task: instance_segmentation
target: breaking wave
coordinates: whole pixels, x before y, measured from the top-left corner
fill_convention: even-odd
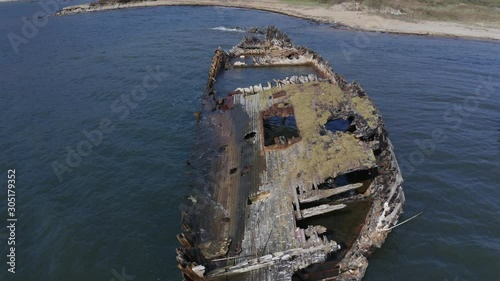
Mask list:
[[[210,28],[213,30],[216,30],[230,32],[246,32],[246,31],[240,28],[230,27],[219,26],[219,27]]]

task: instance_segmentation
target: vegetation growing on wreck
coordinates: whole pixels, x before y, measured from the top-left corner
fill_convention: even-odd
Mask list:
[[[375,157],[371,149],[367,147],[351,133],[337,132],[333,133],[325,129],[324,125],[330,120],[340,114],[346,114],[351,107],[363,117],[368,117],[367,122],[372,126],[376,126],[373,105],[367,98],[355,97],[349,99],[338,86],[327,82],[319,82],[315,83],[287,85],[281,89],[274,89],[264,92],[262,96],[265,103],[276,91],[284,91],[295,112],[295,116],[302,139],[302,151],[295,163],[289,163],[295,167],[288,169],[296,174],[289,177],[300,175],[303,180],[312,183],[322,182],[329,177],[334,177],[340,174],[360,168],[370,168],[375,166]]]
[[[356,96],[352,98],[351,99],[351,103],[353,107],[353,109],[359,113],[366,120],[368,125],[371,129],[375,129],[376,128],[378,124],[378,120],[377,111],[374,106],[372,102],[367,98],[365,97]]]

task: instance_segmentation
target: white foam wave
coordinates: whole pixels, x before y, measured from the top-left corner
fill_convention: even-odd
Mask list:
[[[213,29],[211,30],[216,30],[230,32],[242,32],[242,33],[246,31],[239,28],[232,28],[221,26],[218,27],[211,28]]]

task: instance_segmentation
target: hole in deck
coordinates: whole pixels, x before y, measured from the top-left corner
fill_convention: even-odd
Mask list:
[[[257,133],[255,132],[249,132],[251,133],[247,133],[244,137],[245,140],[248,141],[253,139],[253,137],[254,139]]]
[[[318,206],[322,204],[328,204],[332,202],[352,197],[360,194],[364,194],[368,189],[374,180],[379,174],[378,170],[375,166],[374,168],[364,170],[356,171],[345,174],[340,175],[334,178],[331,177],[326,179],[325,181],[317,186],[319,190],[335,189],[339,189],[350,186],[353,188],[347,188],[343,191],[337,194],[314,201],[310,202],[305,202],[301,203],[301,209],[311,208]]]
[[[330,131],[334,133],[339,132],[354,132],[356,129],[355,125],[352,124],[354,117],[350,117],[348,118],[340,118],[327,121],[325,125],[325,129]]]
[[[287,145],[289,140],[299,137],[299,133],[297,127],[295,117],[292,115],[284,117],[278,116],[273,116],[263,120],[265,142],[265,146],[270,146],[278,144],[281,145]]]
[[[349,173],[337,176],[334,181],[336,186],[338,187],[356,183],[361,183],[364,185],[358,189],[358,192],[363,193],[367,190],[374,178],[378,176],[378,168],[373,168],[371,169],[356,171]]]

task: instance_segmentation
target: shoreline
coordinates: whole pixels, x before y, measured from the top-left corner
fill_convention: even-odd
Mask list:
[[[65,7],[53,16],[60,16],[123,9],[145,7],[168,6],[214,6],[232,8],[241,8],[276,13],[298,18],[330,24],[335,24],[342,28],[364,31],[409,35],[432,36],[470,39],[491,40],[500,40],[500,28],[488,27],[483,27],[451,22],[426,21],[412,22],[387,18],[362,11],[350,11],[346,9],[341,5],[335,5],[330,7],[320,6],[311,6],[287,4],[278,0],[259,0],[251,2],[247,2],[239,0],[233,1],[201,0],[196,1],[188,0],[158,0],[156,1],[149,1],[125,3],[121,4],[99,5],[84,4]]]

